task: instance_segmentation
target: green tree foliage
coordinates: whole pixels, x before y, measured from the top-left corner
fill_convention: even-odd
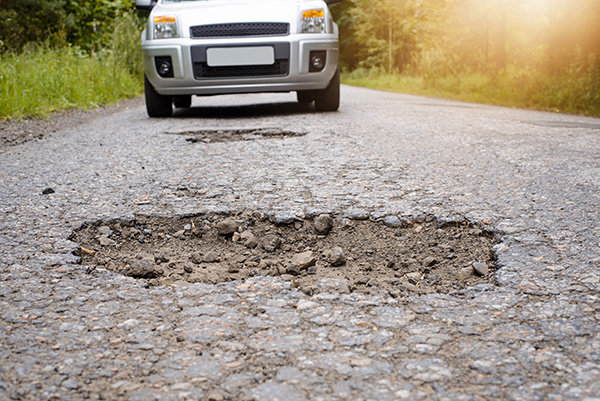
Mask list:
[[[577,68],[579,73],[597,73],[600,68],[600,0],[346,0],[336,11],[341,28],[342,38],[341,60],[345,68],[352,70],[360,67],[391,72],[413,71],[426,75],[439,76],[469,72],[500,73],[509,69],[543,70],[557,75]]]
[[[125,13],[132,9],[134,0],[0,0],[2,6],[0,10],[0,48],[7,50],[19,50],[29,43],[36,43],[51,42],[62,44],[68,43],[89,51],[97,50],[108,44],[115,25]]]

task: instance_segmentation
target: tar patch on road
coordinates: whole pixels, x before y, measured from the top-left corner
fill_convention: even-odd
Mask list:
[[[289,137],[295,137],[307,135],[306,133],[289,131],[273,128],[256,128],[252,129],[235,129],[213,130],[188,131],[180,132],[168,132],[168,134],[172,134],[186,136],[186,141],[193,143],[208,143],[231,142],[246,141],[266,139],[281,139]]]
[[[496,266],[492,247],[496,243],[493,233],[471,225],[453,223],[402,221],[393,216],[382,221],[356,220],[326,215],[277,225],[267,217],[257,213],[232,216],[215,215],[169,218],[147,216],[129,220],[100,221],[86,224],[72,234],[71,239],[79,244],[82,263],[93,269],[106,269],[141,280],[149,285],[187,284],[200,282],[213,284],[257,276],[279,276],[292,282],[294,286],[309,294],[332,290],[343,293],[358,291],[368,293],[383,291],[394,297],[433,293],[447,293],[483,283],[492,283]]]

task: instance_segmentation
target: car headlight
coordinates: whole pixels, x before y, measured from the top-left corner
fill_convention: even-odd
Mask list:
[[[156,39],[177,38],[178,36],[177,22],[176,17],[168,16],[155,16],[154,19],[154,38]]]
[[[325,17],[324,9],[312,9],[303,11],[302,16],[302,33],[324,33],[326,24]]]

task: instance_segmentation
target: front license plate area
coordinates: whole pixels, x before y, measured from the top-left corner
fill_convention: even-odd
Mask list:
[[[256,65],[273,65],[275,62],[275,55],[274,48],[270,46],[263,46],[259,47],[238,47],[216,48],[210,48],[206,50],[207,64],[211,67],[233,66]]]

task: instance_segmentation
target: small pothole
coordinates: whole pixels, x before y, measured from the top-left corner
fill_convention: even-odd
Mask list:
[[[395,298],[412,294],[446,293],[483,283],[492,283],[496,268],[493,246],[496,242],[493,233],[473,225],[458,223],[442,223],[433,219],[429,221],[402,221],[394,216],[379,221],[353,220],[338,216],[322,215],[285,224],[275,224],[266,216],[255,213],[231,216],[209,215],[169,218],[150,216],[138,217],[134,220],[101,221],[85,224],[74,232],[71,239],[79,244],[82,263],[93,269],[103,268],[136,278],[152,285],[204,282],[213,284],[257,276],[280,276],[293,282],[294,286],[310,294],[332,288],[339,292],[358,291],[368,293],[384,291]]]
[[[227,142],[248,141],[266,139],[282,139],[288,137],[306,136],[306,132],[297,132],[273,128],[254,128],[250,129],[233,129],[211,130],[188,131],[178,132],[167,132],[173,134],[187,136],[186,141],[193,143],[212,143]]]

